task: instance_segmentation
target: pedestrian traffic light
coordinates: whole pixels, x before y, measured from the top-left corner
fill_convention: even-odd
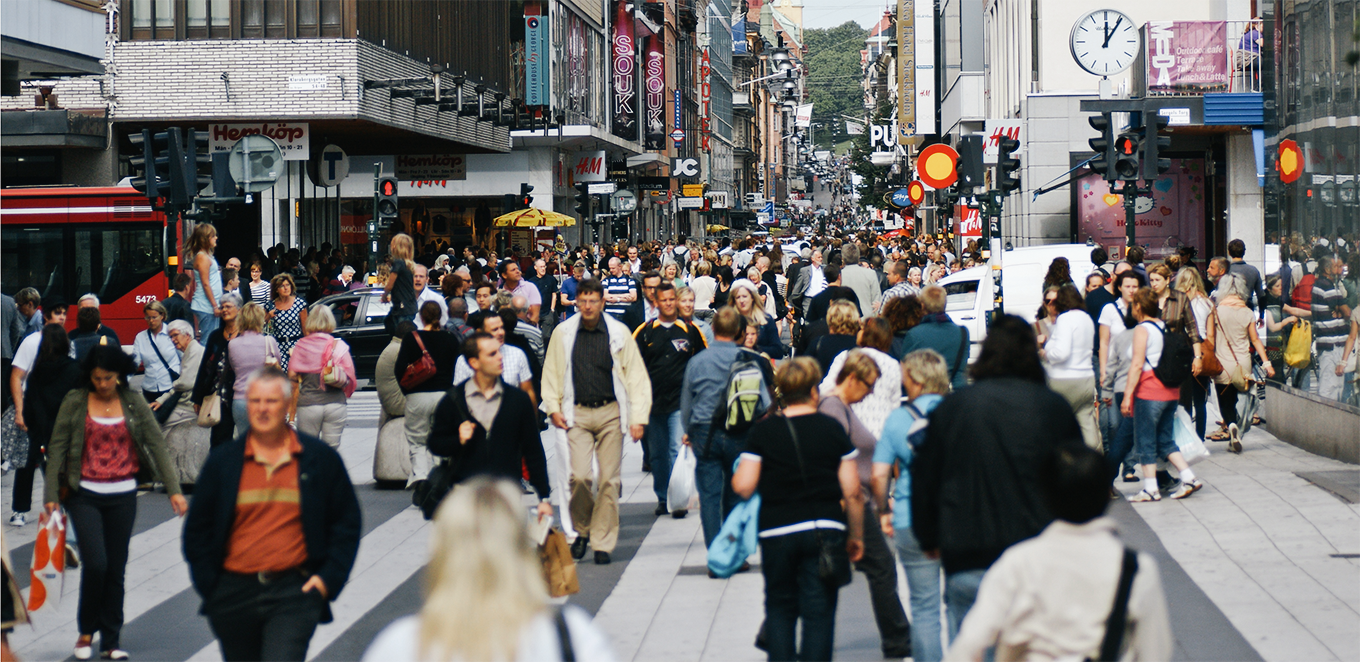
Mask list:
[[[374,216],[380,228],[388,227],[399,218],[398,181],[395,177],[377,177],[375,184],[375,211]]]
[[[1151,182],[1170,169],[1170,160],[1160,155],[1170,149],[1170,137],[1162,133],[1169,125],[1169,118],[1158,113],[1150,112],[1144,112],[1144,137],[1142,143],[1143,152],[1142,157],[1142,178]]]
[[[1133,131],[1125,131],[1116,139],[1114,145],[1116,154],[1114,167],[1119,179],[1125,181],[1138,181],[1140,173],[1139,161],[1140,143],[1138,134]]]
[[[576,202],[575,209],[579,217],[584,221],[589,220],[591,200],[591,197],[588,191],[588,183],[581,182],[574,185],[576,190],[575,199]]]
[[[965,194],[971,194],[974,187],[984,186],[984,179],[982,157],[982,135],[969,135],[961,137],[958,150],[959,158],[957,165],[957,176],[961,192]]]
[[[130,141],[141,148],[141,152],[130,159],[132,170],[131,186],[153,201],[167,194],[169,186],[168,173],[158,172],[156,166],[157,138],[168,140],[168,134],[153,134],[152,130],[144,129],[139,133],[134,133],[129,136]]]
[[[518,201],[520,209],[527,209],[532,207],[532,198],[531,193],[535,187],[526,183],[521,183],[520,188],[520,193]]]
[[[1113,182],[1119,178],[1113,167],[1114,161],[1113,145],[1115,140],[1112,129],[1111,117],[1109,113],[1098,114],[1088,118],[1089,125],[1100,134],[1096,137],[1088,140],[1088,144],[1095,153],[1095,157],[1089,162],[1090,169],[1106,180]]]
[[[1002,195],[1008,195],[1012,192],[1019,190],[1021,183],[1019,172],[1020,160],[1014,154],[1020,147],[1019,141],[1010,137],[1002,137],[998,143],[998,166],[997,189],[1001,191]]]
[[[612,220],[611,225],[612,235],[614,239],[624,239],[628,238],[628,223],[625,217],[619,216],[615,216]]]

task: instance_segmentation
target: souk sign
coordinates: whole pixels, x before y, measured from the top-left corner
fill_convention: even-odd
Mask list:
[[[305,123],[286,123],[263,122],[250,124],[211,124],[209,128],[210,142],[210,152],[228,152],[243,137],[249,135],[261,135],[271,138],[280,147],[284,160],[307,161],[310,155],[310,138],[309,125]]]

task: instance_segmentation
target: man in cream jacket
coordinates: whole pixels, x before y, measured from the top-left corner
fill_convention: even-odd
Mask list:
[[[593,548],[596,564],[607,564],[618,539],[620,476],[623,436],[627,435],[637,442],[644,434],[652,403],[650,377],[628,326],[603,313],[603,289],[598,279],[580,282],[576,302],[578,313],[555,328],[546,355],[542,381],[543,400],[541,408],[555,426],[566,431],[570,453],[570,517],[577,537],[571,548],[575,559],[583,558],[587,543]],[[591,479],[592,457],[598,462],[598,495]]]

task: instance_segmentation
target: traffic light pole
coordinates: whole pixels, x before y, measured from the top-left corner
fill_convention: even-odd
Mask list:
[[[379,191],[378,184],[382,175],[382,165],[378,162],[375,166],[375,177],[373,214],[367,225],[369,250],[368,265],[368,271],[374,275],[374,285],[376,285],[377,263],[379,254],[378,249],[379,238],[378,225],[378,205]]]

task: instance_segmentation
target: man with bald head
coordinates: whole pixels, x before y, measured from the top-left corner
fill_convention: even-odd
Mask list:
[[[514,312],[518,320],[513,330],[514,334],[524,337],[541,365],[544,357],[545,347],[542,331],[536,324],[537,320],[532,315],[525,297],[519,295],[513,297],[510,307]]]

